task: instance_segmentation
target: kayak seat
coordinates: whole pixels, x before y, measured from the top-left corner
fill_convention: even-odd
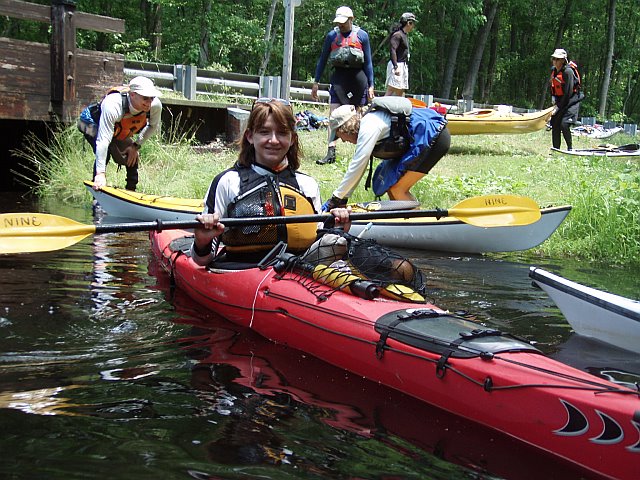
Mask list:
[[[258,267],[258,262],[244,262],[240,261],[230,260],[226,258],[226,254],[222,254],[217,257],[214,261],[210,263],[207,267],[208,270],[243,270],[250,269]]]

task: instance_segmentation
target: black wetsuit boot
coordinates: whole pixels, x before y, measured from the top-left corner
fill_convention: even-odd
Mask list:
[[[329,146],[328,149],[326,156],[322,159],[315,161],[319,165],[329,164],[334,163],[336,159],[335,146]]]

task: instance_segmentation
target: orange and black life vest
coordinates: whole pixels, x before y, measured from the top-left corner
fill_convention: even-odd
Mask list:
[[[123,116],[121,120],[114,125],[114,134],[113,138],[119,140],[123,140],[132,136],[148,125],[149,112],[142,111],[136,115],[130,114],[129,105],[129,87],[125,86],[117,86],[109,89],[100,101],[90,104],[86,109],[95,124],[98,124],[101,114],[101,102],[110,94],[119,93],[121,96]],[[83,114],[81,118],[86,118]]]
[[[359,28],[358,26],[353,26],[351,31],[349,35],[345,36],[341,33],[338,27],[333,27],[336,31],[336,37],[335,41],[331,45],[331,51],[341,48],[346,47],[354,47],[363,50],[362,44],[360,40],[357,35]]]
[[[569,67],[573,73],[574,77],[574,82],[573,93],[579,93],[581,86],[581,79],[576,63],[570,60],[559,72],[554,68],[551,75],[550,81],[551,95],[558,97],[564,95],[564,87],[566,80],[564,77],[564,72],[566,71],[566,67]]]

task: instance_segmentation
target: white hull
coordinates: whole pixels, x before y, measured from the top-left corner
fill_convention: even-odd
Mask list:
[[[127,198],[125,190],[117,189],[118,195],[113,195],[105,191],[96,191],[87,184],[87,188],[99,204],[101,209],[111,217],[115,217],[140,221],[154,221],[158,219],[165,221],[170,221],[177,220],[181,221],[188,220],[194,220],[197,213],[201,212],[203,208],[202,206],[197,207],[163,206],[159,204],[146,204],[139,201],[137,197]]]
[[[640,156],[640,149],[632,150],[599,149],[596,148],[592,149],[584,149],[564,150],[551,147],[551,151],[557,153],[566,155],[579,156],[615,157],[633,157]]]
[[[439,221],[419,219],[403,219],[396,221],[374,221],[369,231],[364,234],[364,238],[372,238],[382,244],[392,247],[467,253],[507,252],[527,250],[541,244],[554,232],[567,216],[572,207],[565,206],[552,208],[541,209],[541,218],[537,222],[527,225],[484,228],[470,225],[457,220],[443,219]],[[368,222],[354,222],[349,232],[355,235],[360,234]]]
[[[370,229],[364,234],[364,238],[372,238],[384,245],[400,248],[468,253],[505,252],[526,250],[534,247],[545,241],[565,219],[571,209],[570,205],[541,209],[541,218],[537,222],[527,225],[484,228],[470,225],[449,217],[438,220],[434,218],[426,218],[374,220]],[[141,194],[113,188],[96,191],[87,183],[87,188],[99,203],[102,209],[108,216],[139,221],[151,221],[193,220],[196,214],[203,210],[200,201]],[[369,222],[353,222],[350,233],[359,235]]]
[[[536,267],[531,267],[529,274],[535,284],[544,290],[558,307],[576,333],[594,338],[627,350],[640,353],[640,302],[582,285]]]

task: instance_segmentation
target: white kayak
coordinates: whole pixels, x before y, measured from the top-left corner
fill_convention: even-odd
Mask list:
[[[534,284],[544,290],[558,307],[576,333],[596,339],[630,351],[640,353],[640,301],[630,299],[576,283],[537,267],[530,267],[529,275],[532,279]]]
[[[525,225],[485,228],[471,225],[452,217],[435,218],[385,219],[353,222],[350,233],[374,239],[380,243],[391,247],[466,253],[506,252],[526,250],[541,244],[558,228],[571,210],[571,206],[540,208],[541,217],[538,221]],[[88,190],[99,204],[101,209],[109,216],[139,221],[152,221],[193,220],[196,214],[201,212],[203,208],[202,200],[180,198],[138,193],[119,188],[107,187],[97,191],[92,188],[92,183],[84,181]],[[417,208],[417,202],[382,201],[369,203],[382,204],[381,210],[396,210]]]
[[[365,229],[370,229],[362,235],[374,239],[381,244],[391,247],[465,253],[480,253],[522,251],[533,248],[546,240],[560,225],[571,211],[571,206],[540,208],[541,217],[537,222],[525,225],[484,228],[471,225],[452,217],[435,218],[389,219],[372,221],[370,228],[367,221],[353,222],[349,232],[358,235]]]
[[[575,136],[581,136],[598,139],[603,139],[608,138],[624,130],[622,127],[617,127],[605,129],[602,125],[596,125],[592,126],[584,125],[577,127],[571,129],[571,133]]]
[[[568,150],[551,147],[551,152],[562,154],[576,156],[588,156],[611,157],[627,157],[640,156],[640,144],[631,144],[618,146],[609,144],[604,144],[593,148],[583,149],[576,149]]]

